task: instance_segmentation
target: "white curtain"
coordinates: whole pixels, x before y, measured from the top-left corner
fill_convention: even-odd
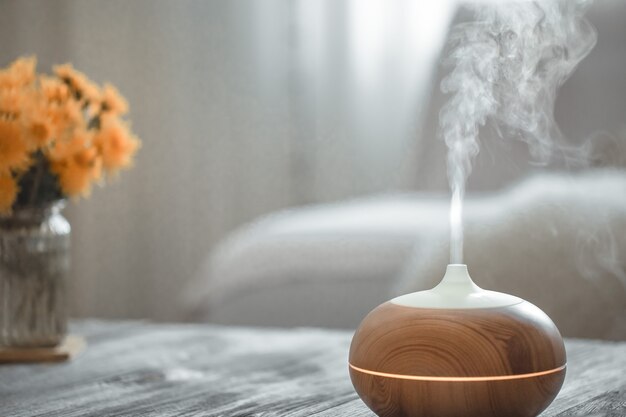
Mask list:
[[[122,174],[119,180],[95,191],[89,200],[72,203],[66,212],[73,226],[73,274],[68,285],[75,316],[146,317],[167,320],[181,319],[178,295],[215,243],[235,227],[262,214],[288,206],[347,198],[365,194],[415,188],[420,146],[419,129],[437,61],[452,13],[451,3],[404,0],[257,0],[171,1],[161,0],[107,1],[85,0],[6,0],[0,3],[0,64],[5,65],[19,55],[37,54],[41,70],[49,70],[51,65],[68,61],[97,81],[116,84],[129,100],[134,129],[144,142],[133,170]]]

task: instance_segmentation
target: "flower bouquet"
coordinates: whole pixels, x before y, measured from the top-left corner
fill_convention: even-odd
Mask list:
[[[132,133],[124,117],[128,111],[128,104],[115,87],[109,84],[99,86],[68,64],[54,67],[53,75],[37,74],[35,57],[18,59],[0,71],[0,345],[23,346],[42,346],[58,344],[65,331],[65,305],[62,284],[69,268],[69,225],[60,212],[67,197],[88,196],[94,183],[101,184],[131,164],[141,142]]]

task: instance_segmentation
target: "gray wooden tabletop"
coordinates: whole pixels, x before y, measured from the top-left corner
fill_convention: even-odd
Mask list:
[[[278,330],[179,324],[168,325],[133,322],[82,321],[73,324],[72,331],[86,336],[89,344],[86,351],[71,362],[59,364],[17,365],[0,365],[0,416],[266,416],[373,416],[352,389],[347,370],[347,356],[351,332],[312,329]],[[626,416],[626,342],[567,340],[568,372],[564,387],[555,401],[541,416]]]

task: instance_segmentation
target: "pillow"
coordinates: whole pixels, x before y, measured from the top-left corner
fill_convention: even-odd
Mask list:
[[[427,195],[421,196],[395,195],[283,211],[263,218],[240,229],[220,244],[197,275],[194,285],[188,290],[184,305],[191,306],[190,315],[192,319],[228,324],[287,326],[316,326],[350,328],[356,327],[367,312],[388,298],[396,278],[410,255],[416,235],[427,234],[434,227],[441,228],[447,219],[447,199]]]

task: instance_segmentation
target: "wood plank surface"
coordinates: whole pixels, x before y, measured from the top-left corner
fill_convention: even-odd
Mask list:
[[[72,332],[86,336],[88,348],[71,362],[55,364],[0,365],[0,416],[237,416],[290,416],[374,416],[355,394],[348,377],[347,356],[352,332],[311,329],[255,329],[192,324],[155,324],[140,322],[81,321],[72,325]],[[555,401],[542,415],[546,417],[584,416],[589,417],[626,417],[626,342],[567,340],[568,370],[563,389]]]

